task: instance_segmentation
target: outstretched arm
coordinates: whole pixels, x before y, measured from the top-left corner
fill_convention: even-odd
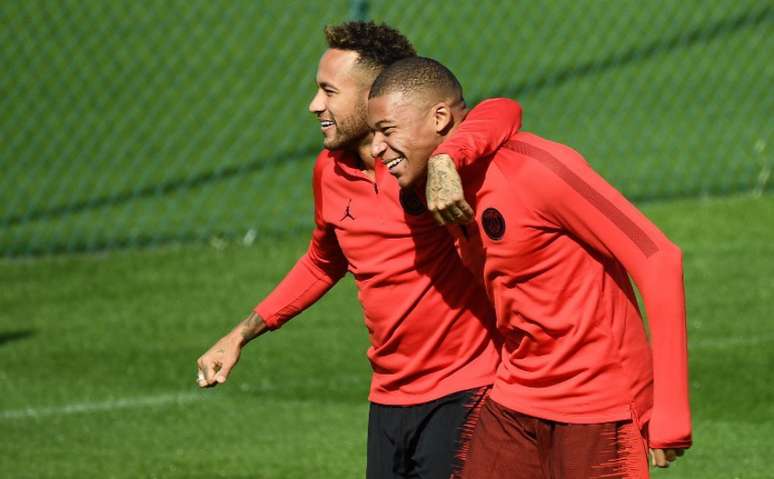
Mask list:
[[[241,349],[249,342],[270,329],[256,312],[252,312],[246,319],[241,322],[228,334],[219,340],[203,355],[197,361],[198,372],[197,377],[197,384],[203,388],[211,387],[225,382],[229,375],[231,370],[239,360]]]
[[[467,223],[473,218],[474,212],[465,199],[458,170],[494,153],[500,146],[511,138],[521,128],[521,106],[516,102],[506,98],[495,98],[483,101],[473,108],[457,128],[433,153],[428,162],[427,185],[427,198],[428,208],[440,224]]]
[[[307,253],[303,256],[270,294],[259,304],[255,307],[251,314],[230,332],[219,340],[203,355],[197,361],[198,372],[197,381],[200,387],[211,387],[226,381],[232,369],[238,361],[242,348],[253,339],[267,331],[279,328],[286,322],[313,304],[329,290],[347,271],[348,263],[341,250],[333,230],[323,221],[321,209],[322,201],[321,159],[319,159],[314,173],[315,227]]]
[[[249,342],[267,331],[277,329],[294,317],[313,304],[329,290],[346,272],[346,262],[338,249],[322,253],[318,241],[313,240],[308,252],[265,299],[241,322],[229,333],[219,340],[203,355],[197,360],[198,372],[197,381],[200,387],[210,387],[224,383],[239,359],[242,348]]]

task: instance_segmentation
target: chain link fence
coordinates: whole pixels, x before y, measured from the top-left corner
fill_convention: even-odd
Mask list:
[[[772,4],[766,0],[555,0],[543,2],[480,0],[441,1],[381,0],[286,1],[230,0],[0,0],[0,256],[14,256],[107,249],[179,241],[214,241],[288,235],[308,230],[312,223],[310,173],[321,142],[316,120],[307,112],[318,58],[325,48],[322,26],[360,16],[386,22],[406,33],[422,55],[434,57],[449,66],[462,81],[469,104],[490,96],[509,96],[523,103],[525,129],[574,146],[610,181],[635,201],[670,197],[770,191],[774,63]]]

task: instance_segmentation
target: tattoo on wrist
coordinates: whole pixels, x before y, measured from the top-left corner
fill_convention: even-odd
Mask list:
[[[247,343],[265,331],[264,324],[260,317],[256,313],[251,313],[249,317],[242,321],[240,325],[240,334],[244,343]]]

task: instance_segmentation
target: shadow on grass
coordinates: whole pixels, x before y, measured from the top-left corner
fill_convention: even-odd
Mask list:
[[[17,331],[0,332],[0,347],[4,346],[7,343],[28,338],[35,335],[37,333],[33,330],[19,330]]]

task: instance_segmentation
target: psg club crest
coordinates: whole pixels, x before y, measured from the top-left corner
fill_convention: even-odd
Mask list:
[[[488,208],[483,212],[481,222],[485,232],[489,238],[496,241],[502,239],[506,227],[504,218],[500,212],[494,208]]]
[[[399,197],[401,205],[405,212],[413,216],[418,216],[423,214],[427,211],[427,207],[417,194],[413,189],[401,189]]]

